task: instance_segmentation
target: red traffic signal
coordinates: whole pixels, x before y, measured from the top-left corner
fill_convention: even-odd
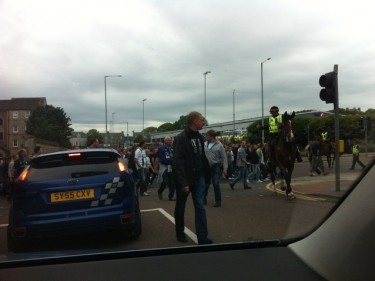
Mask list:
[[[321,89],[320,94],[320,98],[321,100],[326,102],[327,103],[334,103],[335,101],[335,90],[336,92],[335,85],[335,76],[334,78],[335,73],[334,72],[330,72],[325,74],[320,77],[319,82],[320,86],[324,87],[324,89]]]

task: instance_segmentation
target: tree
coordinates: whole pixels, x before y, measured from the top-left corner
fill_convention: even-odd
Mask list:
[[[174,130],[173,125],[172,123],[165,123],[161,125],[160,125],[157,130],[159,132],[166,132]]]
[[[71,119],[66,114],[62,108],[51,106],[53,105],[48,105],[44,106],[40,106],[33,110],[32,111],[26,124],[27,128],[26,133],[27,133],[41,139],[58,143],[60,146],[68,148],[70,147],[70,142],[69,140],[73,131],[70,123]]]
[[[90,129],[87,133],[86,135],[87,139],[87,144],[91,143],[93,140],[98,139],[99,141],[99,143],[103,143],[103,136],[95,129]]]

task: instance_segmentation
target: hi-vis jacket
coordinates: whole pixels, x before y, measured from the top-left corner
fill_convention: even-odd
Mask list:
[[[279,115],[275,117],[270,116],[272,117],[269,118],[269,133],[271,134],[278,133],[279,129],[277,125],[282,123],[282,115]]]
[[[358,155],[359,153],[359,146],[358,145],[354,145],[352,148],[352,152],[354,155]]]

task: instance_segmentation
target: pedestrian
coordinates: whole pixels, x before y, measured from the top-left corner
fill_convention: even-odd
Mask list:
[[[99,146],[99,140],[96,138],[89,140],[88,145],[87,149],[88,148],[98,148]]]
[[[160,200],[163,200],[163,192],[168,185],[169,190],[168,197],[170,201],[175,201],[174,195],[175,193],[175,185],[172,170],[172,164],[174,155],[173,152],[173,140],[171,136],[166,136],[164,139],[164,143],[158,150],[156,156],[155,162],[158,166],[157,170],[158,174],[158,182],[160,186],[158,190],[158,196]]]
[[[195,225],[198,244],[211,244],[212,240],[208,238],[207,218],[204,204],[205,188],[205,176],[209,173],[208,161],[204,152],[204,138],[199,132],[203,127],[205,119],[199,112],[193,111],[186,116],[187,126],[182,132],[175,137],[173,145],[173,149],[174,155],[172,165],[172,169],[176,187],[176,202],[174,214],[175,216],[175,229],[178,242],[188,242],[186,235],[184,232],[185,225],[184,218],[186,203],[189,194],[191,191],[195,214]]]
[[[20,175],[27,166],[28,164],[27,153],[26,149],[20,149],[18,152],[18,156],[16,160],[14,160],[13,169],[12,167],[13,173],[13,182],[15,182]],[[10,201],[13,195],[14,186],[12,184],[10,192],[8,196],[8,201]],[[8,169],[9,171],[9,166]]]
[[[244,189],[248,189],[252,188],[248,186],[246,181],[247,177],[247,167],[250,163],[246,160],[246,150],[245,152],[246,145],[246,141],[242,141],[238,150],[237,155],[237,161],[236,165],[238,169],[238,175],[230,183],[230,187],[233,191],[235,185],[238,181],[242,179],[243,181],[243,185]]]
[[[318,175],[322,174],[321,173],[320,169],[318,167],[314,167],[313,159],[312,148],[312,143],[305,147],[305,151],[307,155],[308,161],[309,159],[310,171],[310,176],[315,176],[315,172]]]
[[[146,149],[146,145],[145,141],[141,141],[138,148],[137,148],[135,152],[134,159],[136,166],[137,171],[139,178],[139,182],[137,187],[140,188],[140,192],[141,196],[147,196],[151,195],[147,192],[147,179],[146,181],[147,173],[147,168]]]
[[[312,171],[316,171],[318,169],[322,172],[324,176],[328,174],[328,172],[325,172],[324,165],[322,158],[322,151],[321,144],[321,140],[319,136],[316,136],[314,139],[312,144],[311,145],[312,165]]]
[[[260,180],[260,162],[259,157],[257,152],[258,146],[255,144],[250,147],[249,159],[250,165],[250,171],[247,177],[247,183],[249,183],[251,179],[253,179],[258,183],[262,183],[262,180]]]
[[[353,155],[352,165],[350,169],[350,170],[354,170],[356,163],[358,163],[362,168],[363,170],[365,167],[365,165],[361,162],[359,158],[360,152],[360,148],[358,144],[354,144],[352,148],[352,157]]]
[[[263,150],[264,149],[264,145],[261,143],[257,145],[259,146],[258,147],[256,151],[257,154],[259,159],[260,179],[260,180],[265,181],[269,180],[268,179],[267,177],[268,173],[267,166],[266,168],[265,162]]]
[[[226,178],[228,180],[232,180],[233,178],[233,163],[234,157],[232,149],[230,145],[227,145],[226,147],[227,163],[228,166]]]
[[[158,164],[156,161],[158,148],[153,148],[152,151],[149,156],[151,164],[151,165],[149,169],[150,176],[149,183],[150,186],[153,186],[154,180],[157,178],[158,174]]]
[[[222,200],[220,186],[221,175],[226,177],[228,166],[227,155],[224,147],[222,143],[216,139],[217,133],[213,130],[209,130],[206,134],[206,141],[204,144],[204,148],[205,154],[208,160],[210,173],[208,179],[209,179],[206,183],[205,202],[207,202],[206,198],[208,193],[209,185],[210,187],[211,181],[214,188],[215,202],[213,207],[221,207]]]
[[[41,146],[35,146],[34,150],[34,154],[33,154],[32,158],[36,157],[42,154],[43,153],[42,150]]]

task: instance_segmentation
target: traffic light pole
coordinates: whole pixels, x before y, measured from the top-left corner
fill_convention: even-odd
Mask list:
[[[335,141],[336,145],[335,152],[335,162],[336,186],[336,191],[340,191],[340,164],[339,143],[339,137],[340,139],[339,130],[339,103],[338,82],[338,66],[336,63],[334,66],[334,71],[335,99],[334,103],[335,123]]]

